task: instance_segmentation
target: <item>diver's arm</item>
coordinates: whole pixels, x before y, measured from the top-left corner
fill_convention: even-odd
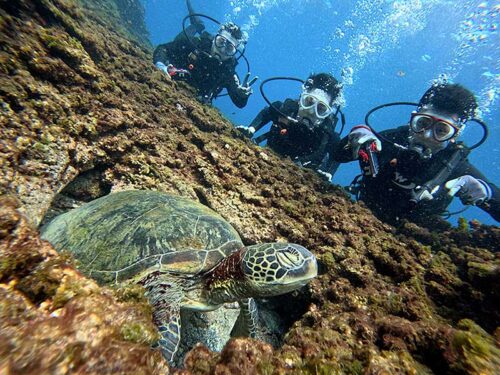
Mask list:
[[[190,60],[189,56],[194,49],[193,44],[190,44],[183,34],[182,37],[168,43],[162,44],[156,47],[153,54],[153,62],[156,67],[177,80],[189,80],[190,76],[190,73],[188,69]],[[196,46],[200,41],[200,37],[193,37],[192,41]]]
[[[480,208],[487,212],[498,222],[500,222],[500,189],[495,185],[490,183],[489,185],[493,192],[492,198],[486,202],[481,205],[479,205]]]
[[[225,86],[232,101],[239,109],[245,107],[248,101],[250,94],[246,94],[242,92],[239,88],[240,84],[240,80],[236,72],[233,72],[230,78],[228,78]]]
[[[332,153],[330,147],[331,145],[332,135],[327,127],[319,130],[317,130],[321,132],[321,139],[319,143],[311,144],[310,147],[311,153],[301,156],[296,157],[294,160],[295,163],[303,167],[320,171],[323,175],[327,170],[328,159],[331,159]]]
[[[324,167],[324,172],[328,173],[333,176],[337,170],[340,164],[338,161],[336,161],[335,155],[339,152],[340,148],[340,138],[339,133],[333,132],[330,137],[330,141],[328,145],[328,153],[329,157]]]
[[[338,163],[333,160],[329,153],[325,152],[318,151],[304,156],[295,158],[294,161],[299,163],[296,163],[303,167],[316,170],[320,170],[325,173],[334,174],[330,171],[335,171],[338,167]],[[323,163],[323,161],[328,155],[328,159]]]
[[[160,62],[166,65],[168,65],[170,62],[172,55],[173,50],[174,48],[173,43],[175,42],[168,42],[170,43],[161,44],[156,47],[153,54],[153,63],[157,63]]]
[[[368,126],[362,124],[353,127],[347,136],[343,138],[340,142],[339,149],[335,156],[335,160],[340,163],[344,163],[356,160],[358,159],[358,151],[365,143],[378,141],[380,146],[381,143]],[[378,149],[382,149],[379,146]]]
[[[348,135],[340,140],[337,150],[334,156],[335,160],[340,163],[347,163],[358,159],[358,155],[353,153],[353,143],[366,142],[371,142],[373,137],[376,139],[378,152],[383,152],[384,148],[390,147],[392,143],[385,140],[400,143],[404,143],[404,140],[407,138],[408,126],[401,126],[397,128],[385,130],[378,133],[384,138],[379,140],[366,125],[358,125],[353,127]],[[360,133],[358,137],[352,137],[359,127]]]
[[[333,158],[336,162],[341,163],[345,163],[357,160],[353,158],[353,157],[349,141],[348,136],[346,136],[340,140],[337,150],[333,156]]]
[[[155,49],[153,55],[153,63],[161,62],[167,65],[173,63],[178,60],[185,56],[193,49],[188,43],[185,37],[181,32],[174,41],[158,45]]]
[[[327,153],[328,158],[326,161],[321,164],[317,170],[318,173],[329,182],[332,180],[333,176],[338,168],[340,164],[333,159],[332,155],[328,154]]]
[[[274,112],[271,107],[267,106],[265,108],[261,110],[251,123],[249,126],[254,128],[256,132],[270,122],[274,120],[275,116],[273,116]],[[279,108],[282,106],[282,102],[278,101],[277,101],[273,103],[273,105]]]

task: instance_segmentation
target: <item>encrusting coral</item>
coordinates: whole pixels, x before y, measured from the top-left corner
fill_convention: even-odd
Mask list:
[[[84,277],[76,270],[66,255],[58,255],[48,243],[40,240],[36,231],[17,210],[17,200],[3,196],[0,200],[0,353],[0,369],[12,373],[70,373],[74,371],[94,373],[118,372],[159,372],[168,373],[168,368],[160,353],[150,350],[149,346],[158,339],[158,333],[151,320],[151,309],[141,291],[100,289],[95,282]]]
[[[100,288],[91,280],[82,277],[67,254],[56,254],[49,244],[40,240],[36,228],[44,218],[110,192],[133,188],[154,189],[190,197],[214,209],[236,228],[246,244],[284,240],[301,244],[317,254],[322,272],[304,291],[281,300],[282,309],[299,312],[296,321],[289,322],[280,348],[249,338],[233,338],[219,354],[199,345],[186,355],[183,373],[263,373],[345,374],[422,373],[499,373],[499,257],[500,229],[475,223],[436,233],[409,223],[398,230],[377,220],[363,205],[352,202],[338,187],[324,182],[315,174],[250,143],[217,110],[194,101],[190,87],[169,80],[151,64],[151,48],[134,34],[114,1],[22,0],[0,2],[0,191],[3,195],[0,206],[0,369],[12,373],[168,373],[169,369],[158,351],[149,347],[158,335],[151,321],[151,312],[141,290],[113,290]],[[128,19],[138,22],[132,10],[140,5],[134,0],[126,12]]]

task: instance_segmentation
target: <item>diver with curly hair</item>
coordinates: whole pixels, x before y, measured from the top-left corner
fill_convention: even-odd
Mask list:
[[[340,151],[334,156],[341,163],[358,160],[369,163],[372,157],[376,160],[375,169],[367,167],[360,181],[350,186],[376,215],[386,221],[396,224],[404,218],[424,224],[430,222],[432,217],[445,213],[454,196],[458,196],[464,205],[476,205],[487,212],[496,220],[500,220],[500,190],[468,161],[467,157],[471,149],[478,146],[469,148],[457,140],[463,132],[468,122],[476,122],[483,126],[485,134],[479,146],[487,136],[486,124],[474,117],[478,106],[474,93],[459,84],[441,83],[430,87],[419,101],[417,110],[411,113],[409,124],[375,134],[372,128],[366,125],[355,126],[341,142]],[[392,103],[383,106],[398,104],[408,105],[412,103]]]

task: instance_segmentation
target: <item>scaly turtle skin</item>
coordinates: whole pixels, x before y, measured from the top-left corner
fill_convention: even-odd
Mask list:
[[[239,321],[246,325],[246,334],[253,336],[255,332],[256,310],[252,297],[264,297],[282,294],[296,289],[304,285],[318,273],[315,256],[302,246],[288,243],[271,243],[245,247],[234,229],[218,214],[197,202],[161,192],[132,190],[112,194],[95,200],[57,217],[42,229],[42,238],[47,240],[59,251],[65,249],[70,251],[78,261],[80,270],[102,284],[135,283],[145,286],[146,294],[153,306],[153,318],[162,336],[159,345],[166,359],[172,362],[180,341],[180,308],[186,308],[202,311],[209,311],[219,308],[223,303],[238,301],[241,308]]]

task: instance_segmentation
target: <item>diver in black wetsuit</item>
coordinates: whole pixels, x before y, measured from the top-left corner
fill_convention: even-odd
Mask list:
[[[312,74],[304,84],[300,99],[286,99],[283,103],[279,101],[272,103],[272,107],[266,107],[259,113],[248,127],[238,127],[244,134],[250,137],[256,132],[270,122],[272,122],[271,129],[253,140],[258,144],[267,139],[267,146],[282,156],[288,156],[298,165],[317,170],[330,179],[338,166],[333,157],[340,139],[339,135],[334,131],[337,120],[334,105],[340,93],[340,86],[337,80],[328,73]]]
[[[366,156],[366,150],[372,150],[377,159],[379,169],[376,175],[364,175],[357,187],[359,198],[365,202],[378,217],[393,224],[397,224],[404,218],[423,224],[431,222],[432,217],[443,214],[451,202],[454,195],[458,196],[464,205],[475,205],[487,212],[496,220],[500,220],[500,190],[492,183],[467,160],[468,149],[456,141],[464,129],[467,121],[481,122],[473,117],[477,107],[476,99],[472,92],[459,84],[435,84],[424,94],[419,103],[417,111],[412,112],[409,125],[380,132],[380,139],[365,125],[355,126],[347,136],[340,143],[341,152],[335,153],[336,161],[347,162]],[[442,182],[434,185],[428,181],[436,181],[435,176],[442,176]]]
[[[153,55],[153,61],[157,67],[166,73],[175,80],[184,80],[197,90],[197,99],[203,103],[210,104],[225,87],[229,96],[235,105],[240,108],[245,107],[249,97],[252,93],[251,84],[247,83],[248,75],[242,84],[235,70],[238,62],[235,56],[247,42],[247,35],[236,25],[232,23],[221,24],[219,31],[215,37],[207,32],[203,23],[198,16],[190,16],[190,26],[185,29],[186,34],[182,32],[171,42],[157,46]],[[190,15],[194,14],[189,0],[187,4]]]

